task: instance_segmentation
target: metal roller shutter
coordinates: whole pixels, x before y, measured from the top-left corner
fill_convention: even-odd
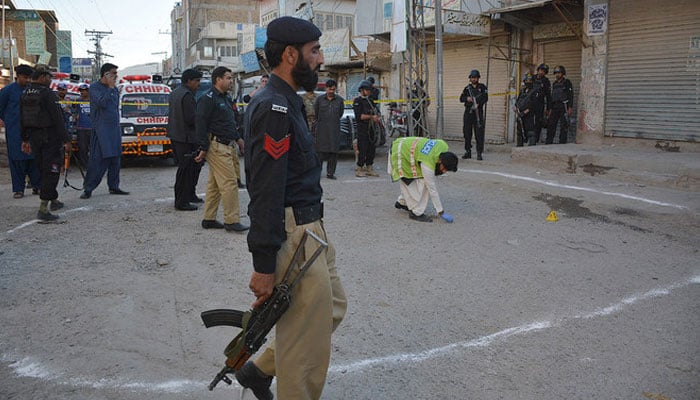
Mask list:
[[[581,62],[582,46],[580,41],[576,40],[568,40],[544,43],[544,55],[545,63],[550,66],[548,77],[553,83],[556,78],[553,73],[554,69],[557,65],[564,65],[567,74],[566,77],[571,81],[574,91],[574,112],[571,118],[571,124],[568,135],[568,142],[572,143],[575,136],[575,131],[577,124],[576,119],[578,98],[581,81]],[[554,136],[558,141],[558,134]]]
[[[652,0],[616,0],[610,2],[605,120],[605,135],[609,136],[654,139],[698,141],[700,137],[700,46],[700,2],[696,0],[680,0],[663,3],[663,7],[659,7],[659,2]]]
[[[444,118],[444,137],[450,139],[458,139],[463,138],[462,129],[463,122],[464,106],[459,100],[461,92],[468,83],[469,72],[473,69],[479,70],[481,75],[480,82],[488,85],[489,97],[486,112],[486,129],[485,134],[487,143],[504,143],[506,135],[506,118],[508,77],[507,62],[500,60],[492,60],[489,72],[490,77],[487,84],[488,39],[471,41],[447,43],[443,44]],[[429,47],[430,84],[429,91],[431,98],[436,97],[436,84],[434,46]],[[432,101],[429,111],[429,121],[434,130],[437,101]],[[507,46],[507,35],[491,39]]]

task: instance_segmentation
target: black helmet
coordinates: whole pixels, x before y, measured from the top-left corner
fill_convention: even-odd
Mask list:
[[[549,66],[547,64],[541,63],[537,68],[537,70],[543,69],[546,75],[549,71]]]
[[[367,80],[362,80],[359,85],[359,89],[370,89],[372,88],[372,84]]]
[[[526,72],[523,76],[523,82],[531,81],[533,80],[533,76],[530,72]]]
[[[566,75],[566,70],[564,66],[560,65],[555,67],[553,73],[555,73],[555,74],[560,72],[564,75]]]
[[[468,78],[477,77],[475,78],[480,78],[480,74],[478,70],[474,69],[473,71],[472,69],[468,77]]]

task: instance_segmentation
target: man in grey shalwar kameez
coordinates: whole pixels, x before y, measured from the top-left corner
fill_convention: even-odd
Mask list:
[[[326,83],[326,94],[316,98],[314,105],[315,113],[317,120],[315,134],[315,149],[321,161],[327,161],[327,178],[332,179],[336,179],[335,172],[337,164],[337,158],[339,150],[340,130],[340,121],[343,114],[344,106],[344,99],[340,96],[336,94],[337,84],[335,80],[329,79]]]

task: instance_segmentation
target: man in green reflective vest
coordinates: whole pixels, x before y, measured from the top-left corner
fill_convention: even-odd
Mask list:
[[[399,181],[401,192],[395,204],[396,208],[408,211],[411,219],[423,222],[432,222],[432,218],[424,214],[429,198],[431,199],[434,207],[440,217],[447,222],[453,222],[452,216],[444,212],[435,183],[435,176],[440,175],[448,171],[456,172],[458,167],[458,158],[454,153],[450,152],[447,143],[443,140],[418,137],[397,138],[393,143],[390,155],[388,159],[388,172],[394,182]]]

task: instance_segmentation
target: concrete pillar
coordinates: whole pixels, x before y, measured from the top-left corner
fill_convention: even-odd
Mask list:
[[[607,66],[607,51],[608,37],[607,30],[603,35],[586,36],[588,24],[588,10],[590,5],[607,4],[609,14],[609,0],[584,0],[584,16],[582,28],[584,40],[588,46],[583,48],[581,62],[581,73],[582,77],[578,102],[578,122],[576,138],[577,143],[592,144],[602,144],[604,133],[604,124]]]

